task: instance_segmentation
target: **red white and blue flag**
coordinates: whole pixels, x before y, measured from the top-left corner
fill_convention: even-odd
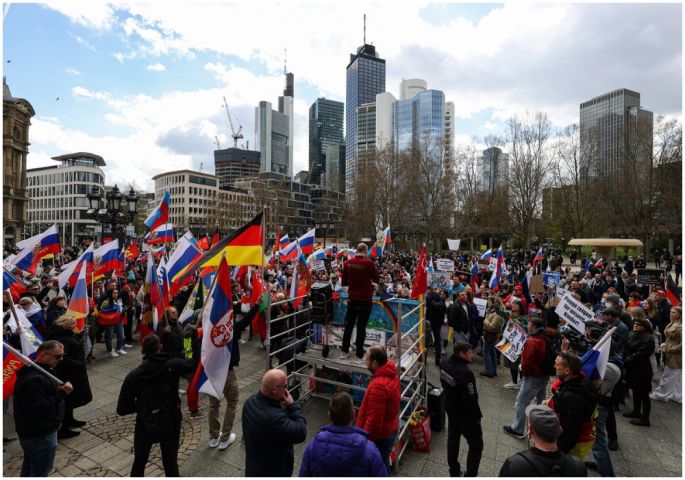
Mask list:
[[[94,274],[96,277],[110,272],[117,269],[119,265],[119,243],[118,239],[114,239],[114,240],[103,245],[93,251],[93,266]]]
[[[302,252],[302,254],[307,255],[311,254],[314,250],[315,230],[316,229],[312,229],[297,239],[296,241],[299,245],[299,248]]]
[[[286,234],[282,236],[279,241],[279,245],[280,249],[287,247],[290,242],[289,243],[289,238],[288,234]]]
[[[474,293],[478,291],[478,287],[479,267],[477,260],[473,265],[471,269],[471,277],[470,282],[471,288]]]
[[[61,252],[61,246],[57,226],[53,225],[44,232],[26,241],[20,242],[24,246],[20,252],[13,258],[12,263],[22,270],[35,275],[36,268],[44,257],[51,254],[57,254]]]
[[[153,210],[144,222],[144,223],[151,231],[167,223],[169,218],[170,192],[167,190],[165,193],[163,198],[159,205]]]
[[[60,288],[64,288],[65,286],[74,287],[76,283],[83,264],[86,268],[86,274],[93,272],[93,264],[94,246],[92,242],[84,253],[77,259],[63,266],[62,271],[58,276],[58,280]]]
[[[191,281],[193,277],[187,277],[184,283],[180,281],[183,273],[199,259],[203,254],[189,230],[178,242],[166,263],[167,271],[167,276],[170,283],[170,295],[175,296],[183,285]]]
[[[500,246],[497,252],[497,255],[495,261],[495,268],[490,279],[489,285],[489,289],[495,292],[498,288],[500,277],[504,270],[504,263],[502,247]]]
[[[203,311],[202,321],[203,333],[201,351],[201,370],[199,370],[196,387],[198,391],[218,398],[222,397],[229,368],[233,345],[234,328],[231,283],[230,273],[226,259],[222,258],[219,265],[216,280]]]
[[[153,245],[165,243],[174,243],[173,224],[169,223],[166,223],[150,231],[149,233],[145,235],[144,240],[147,244],[151,244]]]
[[[616,329],[616,327],[612,327],[597,343],[594,347],[586,352],[580,359],[582,367],[581,370],[586,377],[592,380],[604,379],[603,378],[605,374],[608,361],[610,355],[611,339],[613,333]]]
[[[384,231],[385,243],[386,244],[387,244],[391,243],[392,239],[391,238],[391,233],[389,225]]]
[[[67,308],[67,313],[71,315],[76,319],[78,331],[82,330],[85,324],[85,320],[89,312],[89,306],[87,289],[86,270],[86,265],[82,264],[79,271],[76,284]]]
[[[26,286],[23,282],[13,275],[3,266],[3,291],[9,290],[11,295],[14,302],[18,301],[22,293],[24,293],[27,291]]]
[[[543,249],[541,246],[533,258],[532,265],[534,269],[535,267],[535,266],[538,261],[542,261],[544,257],[543,256]]]

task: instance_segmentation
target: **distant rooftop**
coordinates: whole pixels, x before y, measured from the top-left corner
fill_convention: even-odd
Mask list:
[[[91,160],[95,165],[99,167],[106,166],[104,159],[98,155],[86,152],[77,152],[73,153],[57,156],[51,158],[56,161],[65,162],[79,160]]]

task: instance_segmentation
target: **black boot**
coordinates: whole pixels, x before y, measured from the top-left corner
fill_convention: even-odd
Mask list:
[[[630,418],[634,419],[639,418],[642,416],[640,412],[631,411],[631,412],[622,413],[623,417]]]
[[[647,427],[651,426],[649,419],[643,418],[637,418],[632,420],[631,419],[630,423],[637,426],[647,426]]]
[[[81,434],[77,431],[73,431],[63,427],[63,428],[58,431],[58,439],[66,439],[75,437]]]

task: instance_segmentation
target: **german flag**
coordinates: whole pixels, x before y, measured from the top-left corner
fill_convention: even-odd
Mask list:
[[[262,221],[263,213],[259,213],[254,219],[214,245],[205,253],[189,266],[185,273],[181,276],[181,282],[196,272],[200,268],[217,267],[224,251],[226,254],[226,261],[229,266],[258,265],[262,265],[263,259],[263,230]]]

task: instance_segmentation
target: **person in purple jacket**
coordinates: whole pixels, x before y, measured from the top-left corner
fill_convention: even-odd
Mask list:
[[[374,442],[367,439],[368,432],[352,425],[354,418],[354,409],[352,399],[348,393],[338,392],[331,397],[328,413],[328,417],[333,424],[322,427],[321,430],[307,446],[304,453],[298,477],[387,477],[388,475],[380,454]]]

